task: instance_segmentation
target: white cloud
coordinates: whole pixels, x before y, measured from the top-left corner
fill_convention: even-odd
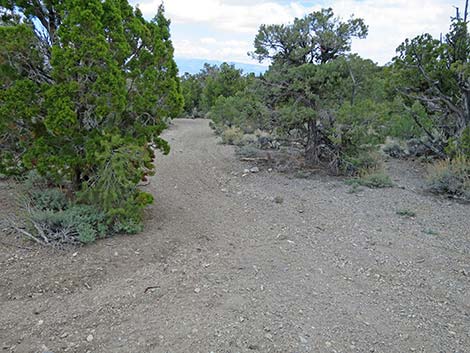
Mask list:
[[[173,24],[204,23],[211,24],[215,29],[237,33],[255,33],[261,23],[284,23],[290,21],[296,16],[301,16],[304,12],[305,8],[294,2],[288,5],[284,5],[280,4],[275,1],[252,1],[254,2],[243,1],[202,0],[173,0],[165,2],[165,9],[167,14],[172,20]],[[148,0],[140,3],[139,7],[145,15],[151,16],[155,11],[162,0]]]
[[[199,41],[203,44],[213,44],[217,43],[217,40],[215,38],[211,37],[203,37],[202,39],[201,37]]]
[[[175,40],[174,43],[176,54],[179,57],[198,58],[214,60],[253,63],[253,62],[247,55],[248,51],[252,50],[250,41],[225,40],[218,41],[213,38],[203,38],[199,41],[204,43],[201,46],[194,42],[189,40]]]
[[[232,61],[252,62],[246,53],[251,50],[254,37],[261,24],[287,23],[312,11],[320,9],[320,5],[306,5],[307,1],[245,0],[166,0],[165,4],[166,14],[172,21],[172,29],[185,28],[175,32],[174,39],[176,55]],[[357,40],[353,42],[353,50],[363,56],[382,63],[389,61],[394,55],[396,47],[406,38],[427,32],[437,36],[441,33],[446,33],[449,26],[449,17],[456,12],[452,6],[458,0],[323,0],[323,7],[331,6],[337,15],[347,19],[351,14],[364,19],[369,26],[369,37],[365,40]],[[147,17],[152,17],[162,0],[145,0],[140,2],[140,8]],[[189,32],[187,28],[195,28]],[[200,31],[200,39],[196,37]]]
[[[369,29],[368,39],[354,41],[353,50],[358,52],[363,56],[371,58],[381,63],[386,63],[394,56],[396,48],[406,39],[424,33],[430,33],[436,37],[448,30],[450,17],[455,11],[451,1],[441,0],[384,0],[380,1],[370,0],[359,1],[355,0],[342,0],[338,1],[329,1],[336,13],[346,19],[352,12],[355,16],[363,18]]]

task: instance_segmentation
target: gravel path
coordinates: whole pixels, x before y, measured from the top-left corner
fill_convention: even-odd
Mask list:
[[[146,229],[143,234],[117,237],[71,251],[57,251],[40,248],[6,237],[0,238],[0,346],[5,352],[183,352],[187,353],[290,352],[462,352],[470,352],[470,206],[432,197],[421,192],[405,165],[395,162],[388,166],[398,187],[382,190],[364,190],[354,193],[338,178],[298,179],[265,170],[243,176],[243,170],[251,165],[237,161],[231,147],[218,144],[205,120],[177,120],[165,134],[172,147],[171,155],[157,160],[157,175],[146,188],[155,195],[156,203],[147,210]],[[0,207],[7,212],[11,191],[6,184],[0,184]],[[415,217],[399,216],[397,211],[415,211]]]

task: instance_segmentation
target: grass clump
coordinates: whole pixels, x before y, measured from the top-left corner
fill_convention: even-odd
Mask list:
[[[401,209],[396,212],[397,215],[405,217],[412,218],[416,217],[416,215],[417,215],[415,211],[408,209]]]
[[[374,171],[362,174],[358,177],[348,180],[347,183],[352,186],[362,186],[370,188],[384,188],[393,187],[393,183],[391,179],[385,172],[381,171]]]
[[[439,235],[439,232],[436,231],[432,229],[424,229],[422,232],[427,235],[435,236]]]
[[[450,159],[438,161],[428,168],[428,186],[430,191],[437,194],[442,194],[470,201],[470,158],[465,156],[460,156],[450,160]]]

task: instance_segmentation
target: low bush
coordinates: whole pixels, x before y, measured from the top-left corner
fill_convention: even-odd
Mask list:
[[[235,127],[229,127],[231,128],[227,128],[221,133],[222,143],[232,145],[241,145],[243,137],[243,133],[239,128]]]
[[[348,180],[348,184],[353,185],[351,186],[358,185],[363,186],[371,188],[385,188],[392,187],[393,183],[390,177],[382,171],[375,171],[365,174],[363,174],[356,178]]]
[[[26,219],[30,229],[28,233],[38,242],[44,244],[58,246],[67,244],[90,243],[99,238],[106,237],[108,230],[105,214],[101,212],[93,206],[87,205],[78,205],[70,204],[65,209],[57,211],[51,210],[43,210],[36,208],[31,208],[27,209],[28,213],[25,218]]]
[[[385,143],[382,147],[382,151],[387,155],[393,158],[404,158],[408,156],[409,155],[407,150],[400,141],[388,138],[387,139]]]
[[[352,176],[365,175],[373,173],[383,168],[383,161],[381,155],[375,150],[371,148],[365,148],[365,147],[354,152],[344,153],[336,159],[336,164],[333,164],[333,168],[330,168],[334,174],[341,175]]]
[[[250,146],[248,145],[254,146],[257,144],[258,140],[258,138],[253,134],[244,134],[241,140],[241,144],[244,146]]]
[[[252,145],[246,145],[239,148],[238,148],[236,152],[237,156],[247,158],[253,158],[257,157],[259,153],[259,149],[255,147]]]
[[[470,201],[470,157],[461,156],[453,159],[443,160],[437,162],[428,168],[428,185],[431,192],[438,194],[443,194],[459,198]]]
[[[59,187],[53,185],[46,177],[40,176],[34,169],[19,183],[20,187],[18,191],[18,201],[20,208],[20,216],[16,219],[8,217],[10,226],[19,233],[40,244],[58,247],[70,245],[91,243],[97,239],[114,233],[115,224],[110,223],[109,217],[94,205],[80,204],[69,195],[66,185]]]

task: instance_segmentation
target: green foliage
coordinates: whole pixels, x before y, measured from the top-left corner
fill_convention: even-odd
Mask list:
[[[463,139],[470,122],[470,113],[468,106],[470,99],[468,92],[468,80],[470,76],[470,36],[468,30],[468,25],[462,18],[453,18],[450,31],[442,40],[434,39],[430,34],[424,34],[412,39],[408,39],[397,48],[398,56],[394,58],[390,76],[391,86],[401,94],[403,101],[403,105],[420,129],[422,134],[426,134],[435,153],[441,157],[463,153],[465,149],[465,141],[462,145],[459,141]]]
[[[194,75],[186,74],[183,76],[181,85],[185,101],[184,111],[186,115],[195,117],[199,116],[203,117],[207,113],[213,108],[217,100],[223,97],[227,98],[235,95],[236,93],[244,90],[250,80],[250,76],[243,76],[242,70],[236,69],[234,65],[223,63],[219,66],[213,66],[206,64],[199,74]]]
[[[203,79],[198,76],[200,75],[193,75],[186,73],[182,76],[181,84],[182,92],[184,99],[184,112],[187,116],[198,117],[202,108],[201,107],[201,99],[203,88]]]
[[[467,126],[462,132],[460,137],[453,137],[449,139],[449,142],[445,150],[447,155],[451,157],[455,157],[461,155],[470,156],[470,126]]]
[[[87,244],[94,241],[99,238],[104,238],[107,234],[108,228],[106,224],[106,216],[95,207],[88,205],[73,205],[63,210],[34,210],[30,216],[33,223],[39,224],[45,229],[49,235],[56,233],[66,233],[72,240],[64,240],[64,242],[73,243],[74,241]],[[51,238],[49,242],[59,242],[58,239]]]
[[[24,205],[26,213],[25,217],[32,234],[43,242],[52,245],[62,245],[66,243],[88,243],[110,234],[109,222],[105,214],[96,207],[92,205],[76,204],[72,199],[68,198],[63,189],[51,186],[51,181],[33,170],[28,172],[22,184],[20,196],[20,201]]]
[[[243,91],[244,92],[239,92],[233,96],[227,97],[220,96],[215,102],[214,106],[212,107],[210,117],[216,124],[228,126],[237,126],[243,129],[247,133],[251,133],[258,129],[268,130],[270,126],[270,115],[268,110],[264,104],[259,99],[249,92]]]
[[[166,127],[165,120],[179,116],[183,107],[183,98],[169,30],[170,23],[165,17],[162,5],[152,21],[145,20],[138,9],[134,10],[126,0],[70,0],[29,2],[19,1],[0,2],[0,12],[5,15],[0,28],[0,154],[0,172],[6,174],[22,174],[27,170],[34,170],[49,178],[50,182],[38,204],[52,204],[52,199],[57,197],[55,186],[67,190],[73,203],[80,203],[77,207],[92,207],[106,218],[106,223],[116,231],[135,232],[141,229],[142,209],[152,201],[152,197],[138,190],[138,183],[153,173],[154,148],[169,153],[169,144],[158,136]],[[92,232],[86,226],[77,227],[83,230],[83,239],[94,239]],[[63,207],[46,212],[64,211]]]
[[[223,62],[217,70],[215,74],[210,74],[205,81],[202,93],[201,106],[204,111],[209,111],[213,106],[219,97],[229,97],[234,95],[245,87],[245,81],[242,76],[242,71],[237,69],[232,65]]]
[[[232,128],[227,128],[221,133],[222,143],[226,144],[235,145],[240,145],[242,141],[243,137],[243,133],[239,128],[235,127],[230,127]]]
[[[437,194],[443,194],[459,198],[470,201],[470,160],[468,156],[460,156],[450,160],[445,160],[439,161],[430,166],[428,172],[428,186],[431,191]]]
[[[381,171],[375,171],[364,174],[357,178],[351,179],[348,182],[348,184],[353,185],[358,185],[367,187],[372,188],[388,188],[393,186],[393,182],[388,175]]]
[[[236,154],[241,157],[249,158],[253,158],[259,155],[259,149],[252,145],[244,145],[237,149]]]
[[[89,160],[97,162],[100,167],[93,178],[84,183],[83,188],[78,195],[80,200],[89,204],[98,204],[112,223],[119,224],[118,228],[123,230],[132,229],[132,234],[141,229],[140,222],[141,212],[144,207],[153,202],[153,198],[149,195],[138,190],[137,184],[149,174],[153,173],[152,168],[152,162],[153,154],[148,148],[133,144],[131,138],[121,138],[111,135],[108,140],[100,139],[96,141],[99,145],[87,146],[90,151]]]
[[[372,172],[376,171],[382,167],[382,160],[379,154],[375,150],[375,148],[368,147],[370,148],[362,147],[364,148],[357,148],[356,150],[345,153],[344,158],[342,165],[343,171],[342,169],[343,174],[350,175],[358,174],[362,175],[366,175]]]
[[[296,18],[292,24],[288,25],[262,25],[259,30],[254,42],[255,50],[251,55],[260,61],[267,59],[271,59],[279,63],[286,63],[290,65],[301,65],[307,63],[318,63],[323,64],[333,60],[350,50],[351,42],[351,38],[356,37],[361,38],[365,38],[368,30],[362,19],[356,19],[352,18],[345,22],[335,17],[332,9],[328,8],[309,14],[302,18]]]
[[[352,164],[347,160],[362,152],[364,145],[375,145],[383,139],[379,131],[374,132],[374,126],[387,112],[387,108],[375,103],[374,98],[383,96],[383,83],[379,75],[381,70],[370,60],[364,60],[356,55],[347,55],[353,37],[364,38],[367,34],[367,28],[362,19],[351,19],[344,22],[334,16],[332,9],[324,9],[296,20],[290,25],[262,25],[255,39],[255,51],[252,55],[260,60],[269,59],[273,60],[273,64],[264,76],[262,81],[264,85],[262,94],[267,106],[273,109],[272,117],[272,125],[278,129],[287,132],[294,129],[300,132],[304,140],[306,163],[311,164],[326,164],[335,174],[349,169]]]

